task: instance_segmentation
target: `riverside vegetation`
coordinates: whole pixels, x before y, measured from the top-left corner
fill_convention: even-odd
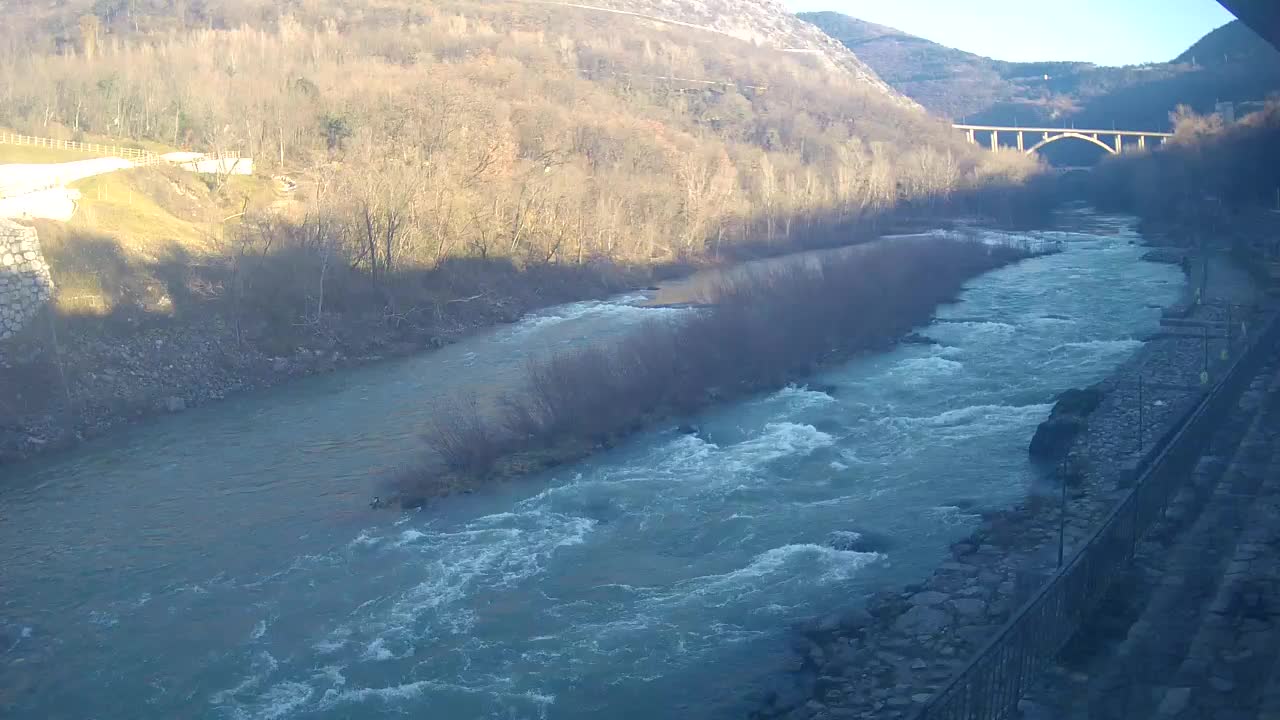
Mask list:
[[[1175,135],[1162,151],[1130,154],[1102,162],[1086,188],[1086,197],[1096,206],[1107,211],[1133,213],[1141,218],[1145,233],[1168,236],[1174,243],[1195,246],[1218,245],[1228,248],[1260,281],[1269,282],[1272,264],[1280,257],[1280,249],[1274,239],[1280,222],[1280,169],[1273,160],[1280,154],[1280,102],[1268,101],[1261,110],[1250,114],[1233,123],[1224,123],[1220,117],[1200,115],[1183,106],[1172,114]]]
[[[742,5],[735,16],[797,28],[791,34],[753,43],[726,33],[571,7],[524,3],[329,1],[298,6],[245,0],[225,3],[75,2],[12,8],[0,33],[0,125],[33,135],[68,137],[111,135],[157,151],[182,147],[239,151],[254,158],[260,177],[198,179],[146,168],[82,182],[82,209],[70,224],[39,224],[58,291],[52,314],[0,352],[0,446],[11,445],[18,456],[105,428],[120,418],[188,405],[284,376],[438,345],[472,328],[513,319],[535,307],[613,292],[705,264],[864,240],[898,221],[973,212],[1004,222],[1036,221],[1047,205],[1034,158],[972,149],[948,127],[881,84],[838,44],[806,40],[805,25],[767,2]],[[691,9],[675,6],[672,20],[699,24]],[[811,43],[813,53],[783,52],[793,43]]]
[[[522,388],[488,403],[468,396],[439,411],[426,435],[432,452],[422,466],[401,474],[395,482],[399,503],[414,507],[437,495],[558,465],[612,445],[621,437],[659,421],[682,416],[716,402],[800,380],[817,366],[862,351],[882,349],[931,316],[938,304],[952,300],[966,281],[979,274],[1049,249],[1024,244],[988,244],[976,241],[925,237],[890,240],[828,255],[815,264],[793,261],[715,286],[705,308],[681,319],[649,322],[613,346],[596,346],[558,353],[529,362]]]

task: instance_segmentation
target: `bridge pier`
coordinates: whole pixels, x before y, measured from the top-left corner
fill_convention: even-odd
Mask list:
[[[998,142],[999,130],[991,130],[990,146],[993,153],[998,150]]]
[[[1021,131],[1017,131],[1017,149],[1021,152],[1025,152],[1024,141],[1024,133]]]
[[[1140,135],[1138,138],[1138,143],[1139,149],[1145,149],[1145,135]]]
[[[975,131],[970,128],[967,132],[967,139],[970,145],[976,144]]]
[[[1123,150],[1123,136],[1119,134],[1115,135],[1115,140],[1116,154],[1121,154]]]

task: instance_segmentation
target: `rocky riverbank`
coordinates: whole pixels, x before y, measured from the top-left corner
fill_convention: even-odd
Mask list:
[[[138,315],[122,318],[57,318],[44,314],[16,338],[0,343],[0,464],[23,460],[44,452],[65,448],[121,425],[178,412],[240,392],[261,389],[294,379],[435,349],[490,326],[514,322],[528,312],[552,305],[607,296],[648,285],[648,274],[620,270],[593,274],[583,273],[575,282],[531,283],[444,305],[429,324],[388,324],[383,316],[350,318],[340,325],[317,329],[294,348],[280,348],[234,324],[220,313],[211,312],[181,319]]]
[[[1140,457],[1174,426],[1199,397],[1207,356],[1210,381],[1224,367],[1223,351],[1241,340],[1241,334],[1216,332],[1207,340],[1198,332],[1170,328],[1149,339],[1133,357],[1096,388],[1104,396],[1085,421],[1067,454],[1068,462],[1046,470],[1042,488],[1033,488],[1025,502],[1014,508],[984,513],[978,529],[951,546],[949,555],[926,580],[903,588],[881,591],[846,613],[819,619],[798,630],[792,672],[788,680],[762,700],[755,718],[904,718],[922,706],[1009,619],[1019,603],[1056,569],[1061,521],[1059,480],[1067,482],[1064,551],[1068,558],[1129,487]],[[1181,264],[1193,281],[1182,304],[1164,311],[1173,320],[1244,322],[1243,332],[1260,317],[1253,307],[1259,293],[1246,274],[1233,266],[1222,251],[1183,260],[1186,251],[1163,249],[1148,259]],[[1200,303],[1194,290],[1206,273],[1196,274],[1196,268],[1209,268]]]

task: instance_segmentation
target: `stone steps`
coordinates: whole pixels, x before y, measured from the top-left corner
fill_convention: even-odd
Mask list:
[[[1198,632],[1217,599],[1222,581],[1237,556],[1243,521],[1263,478],[1247,468],[1270,460],[1270,446],[1259,437],[1260,427],[1280,424],[1280,381],[1273,369],[1259,376],[1241,400],[1239,410],[1215,435],[1206,456],[1172,502],[1166,516],[1139,546],[1133,570],[1109,595],[1098,615],[1091,620],[1064,652],[1059,669],[1045,684],[1029,693],[1027,706],[1048,717],[1106,719],[1150,717],[1163,701],[1171,707],[1184,700],[1180,691],[1170,692],[1168,684],[1182,668],[1186,657],[1196,646]]]

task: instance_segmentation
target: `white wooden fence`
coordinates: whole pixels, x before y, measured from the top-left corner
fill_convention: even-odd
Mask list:
[[[140,166],[150,166],[160,164],[162,159],[157,154],[140,148],[82,142],[35,137],[9,133],[0,133],[0,145],[26,146],[86,152],[104,156],[120,157],[131,161]]]

